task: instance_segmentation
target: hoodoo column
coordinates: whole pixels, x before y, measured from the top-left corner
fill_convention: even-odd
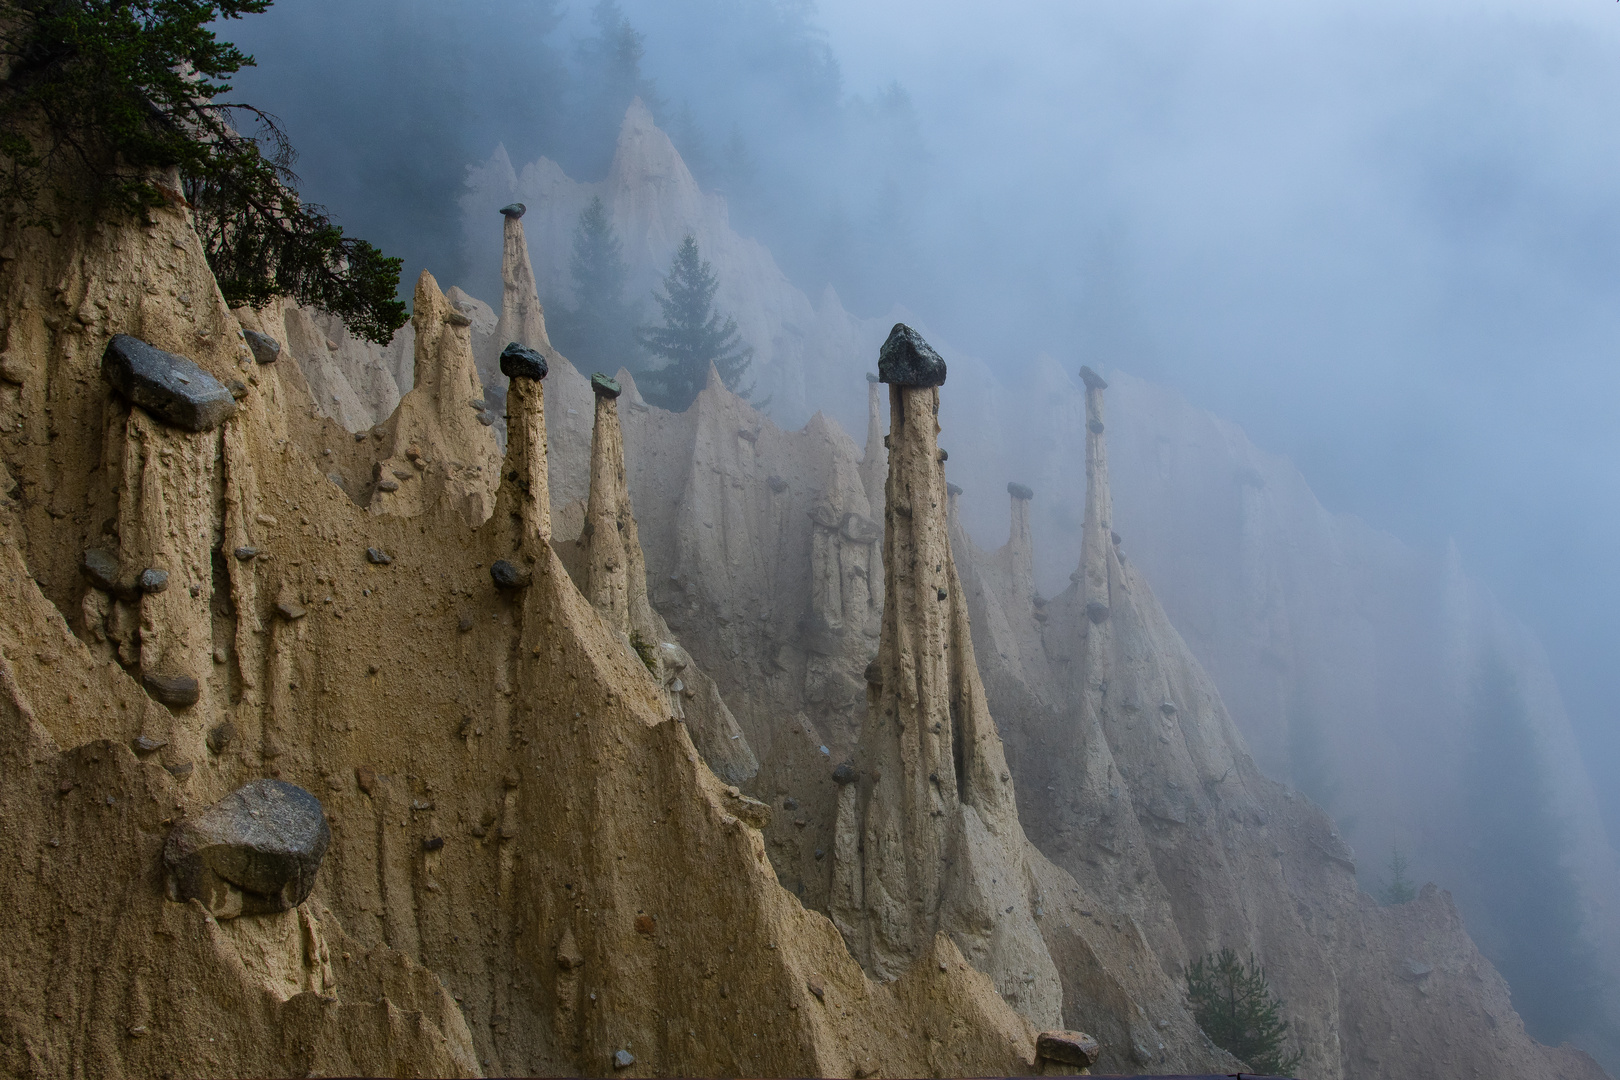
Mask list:
[[[543,382],[550,368],[544,355],[513,340],[500,354],[500,369],[509,380],[506,412],[508,441],[496,513],[506,515],[514,531],[514,547],[520,550],[549,541],[551,533],[547,448]]]
[[[869,707],[856,755],[858,790],[840,795],[831,914],[855,954],[875,975],[899,976],[943,931],[1014,1007],[1035,1023],[1055,1024],[1062,1000],[1056,971],[1033,920],[1025,861],[1028,852],[999,735],[989,713],[971,642],[968,611],[949,545],[948,492],[938,441],[939,387],[945,382],[945,362],[916,332],[902,324],[895,327],[880,353],[879,376],[889,387],[890,421],[884,540],[884,605],[878,657],[869,673]]]
[[[1109,617],[1110,596],[1108,558],[1112,513],[1108,476],[1103,414],[1103,392],[1109,384],[1088,366],[1081,369],[1080,375],[1086,387],[1086,410],[1087,422],[1086,457],[1087,498],[1082,538],[1081,586],[1084,611],[1091,624],[1100,624]]]

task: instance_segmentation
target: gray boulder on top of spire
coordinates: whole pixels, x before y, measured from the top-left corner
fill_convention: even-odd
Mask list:
[[[622,387],[618,381],[602,373],[598,372],[591,375],[590,382],[593,393],[600,397],[615,399],[619,397],[622,392]]]
[[[526,378],[534,380],[543,380],[549,373],[548,361],[541,353],[523,346],[517,342],[511,342],[502,351],[499,358],[501,372],[509,378]]]
[[[510,218],[521,218],[526,212],[526,205],[520,202],[515,202],[501,208],[500,213],[504,216]]]
[[[1031,488],[1023,484],[1015,482],[1008,482],[1007,489],[1009,495],[1016,499],[1027,501],[1032,500],[1034,492]]]
[[[1081,380],[1089,390],[1106,390],[1109,384],[1096,372],[1088,366],[1082,366],[1079,373]]]
[[[881,349],[878,367],[879,381],[891,385],[922,388],[937,387],[946,383],[946,362],[915,330],[902,323],[896,323]]]

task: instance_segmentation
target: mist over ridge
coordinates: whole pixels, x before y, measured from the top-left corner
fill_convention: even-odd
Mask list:
[[[873,319],[900,303],[943,342],[992,364],[1009,399],[1027,391],[1044,362],[1072,374],[1083,361],[1170,385],[1295,463],[1329,510],[1357,514],[1439,562],[1450,550],[1539,635],[1615,835],[1620,797],[1605,781],[1620,763],[1613,652],[1620,574],[1613,566],[1620,426],[1615,425],[1620,152],[1614,11],[1564,4],[1333,4],[1283,11],[1265,5],[1117,4],[940,5],[626,0],[619,8],[642,49],[634,63],[588,5],[452,5],[449,19],[416,5],[347,5],[343,14],[287,0],[234,35],[266,65],[239,81],[245,94],[286,118],[311,195],[362,235],[493,301],[492,265],[464,262],[455,243],[461,175],[502,142],[516,164],[550,156],[577,181],[601,180],[626,95],[643,96],[705,190],[724,193],[736,230],[762,241],[791,280],[813,298],[829,283],[854,315]],[[1000,487],[964,492],[979,520],[1000,521]]]

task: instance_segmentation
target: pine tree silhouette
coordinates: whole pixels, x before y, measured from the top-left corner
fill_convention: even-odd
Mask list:
[[[1187,974],[1188,997],[1196,1020],[1211,1040],[1261,1074],[1288,1075],[1298,1064],[1303,1054],[1284,1054],[1283,1043],[1289,1024],[1280,1016],[1281,1002],[1272,994],[1264,972],[1252,955],[1245,965],[1229,947],[1192,963]]]
[[[639,335],[641,343],[652,353],[666,360],[663,365],[648,371],[643,378],[643,394],[657,405],[680,412],[689,406],[706,383],[711,362],[727,388],[747,399],[754,387],[740,385],[752,359],[752,349],[742,342],[735,319],[714,310],[713,299],[719,283],[711,265],[701,258],[694,236],[686,235],[655,298],[663,314],[664,325],[643,328]]]

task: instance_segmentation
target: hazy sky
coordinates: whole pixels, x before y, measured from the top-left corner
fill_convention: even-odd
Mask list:
[[[1547,648],[1615,830],[1620,832],[1620,661],[1620,5],[1608,0],[1022,0],[824,0],[800,5],[824,29],[846,93],[873,102],[896,81],[909,95],[922,138],[838,158],[813,140],[837,138],[814,63],[786,74],[769,51],[747,57],[742,0],[620,0],[646,41],[643,67],[673,108],[691,104],[715,148],[734,125],[746,126],[754,154],[779,166],[750,213],[800,288],[820,294],[813,253],[826,212],[820,188],[863,189],[837,170],[887,170],[909,188],[888,198],[905,228],[867,231],[870,246],[908,235],[915,249],[845,296],[866,317],[900,303],[949,343],[997,364],[1010,378],[1043,351],[1072,371],[1082,363],[1116,366],[1177,387],[1192,401],[1240,423],[1260,447],[1293,458],[1324,503],[1436,553],[1454,536],[1467,568],[1536,629]],[[230,28],[266,65],[239,80],[248,96],[285,115],[313,198],[329,202],[343,223],[407,256],[412,276],[428,251],[444,262],[460,169],[547,112],[546,81],[590,30],[588,0],[570,0],[563,27],[542,41],[531,0],[281,0],[267,13]],[[365,161],[398,148],[380,176]],[[859,129],[869,142],[891,130],[879,122]],[[871,248],[843,265],[883,262]]]
[[[1548,648],[1600,789],[1612,789],[1620,753],[1615,721],[1620,694],[1620,166],[1620,5],[1604,0],[1205,2],[1034,0],[1020,3],[820,0],[820,15],[853,92],[897,79],[911,92],[945,194],[931,202],[936,232],[959,241],[958,291],[937,308],[954,341],[1012,366],[1039,349],[1070,363],[1099,360],[1178,385],[1194,401],[1240,422],[1262,447],[1294,458],[1325,503],[1431,549],[1455,536],[1467,566],[1537,629]]]

